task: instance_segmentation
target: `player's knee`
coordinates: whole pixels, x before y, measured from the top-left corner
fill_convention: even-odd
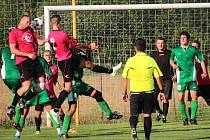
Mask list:
[[[37,83],[34,89],[36,92],[39,92],[45,89],[45,83]]]
[[[146,117],[150,117],[152,115],[148,113],[144,113],[144,115],[142,116]]]
[[[99,91],[95,91],[97,92],[91,97],[95,98],[97,102],[100,101],[104,100],[103,99],[102,94],[103,93]]]

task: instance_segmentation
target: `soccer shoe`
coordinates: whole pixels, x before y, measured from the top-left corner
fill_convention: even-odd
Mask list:
[[[184,127],[185,126],[190,124],[188,124],[188,119],[185,119],[183,122]]]
[[[132,128],[131,131],[131,140],[138,140],[137,136],[137,132],[135,128]]]
[[[14,140],[20,140],[20,136],[16,136],[15,135]]]
[[[121,67],[122,66],[122,62],[121,62],[116,66],[115,66],[112,68],[113,72],[112,71],[111,76],[115,76],[117,72]]]
[[[119,113],[115,111],[116,112],[114,112],[109,116],[107,118],[108,120],[119,119],[123,117],[124,116]]]
[[[78,130],[70,129],[69,128],[68,133],[79,133],[81,131]]]
[[[14,122],[12,126],[17,130],[21,132],[22,130],[22,129],[19,124],[15,123]]]
[[[25,102],[23,98],[21,98],[19,102],[19,106],[21,110],[22,109],[25,107]]]
[[[157,113],[156,120],[156,121],[160,121],[162,117],[162,113]]]
[[[15,114],[15,108],[13,106],[9,106],[8,108],[7,115],[10,120],[12,120],[12,118]]]
[[[71,137],[67,134],[59,134],[59,137],[63,139],[67,139]]]
[[[197,123],[196,119],[190,119],[190,123],[193,125],[197,125]]]
[[[166,121],[166,116],[163,115],[162,118],[163,123],[166,123],[167,119]]]
[[[35,135],[39,135],[41,132],[38,130],[36,130],[35,133]]]

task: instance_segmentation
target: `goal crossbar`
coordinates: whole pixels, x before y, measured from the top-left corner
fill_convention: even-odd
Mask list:
[[[69,6],[44,6],[44,14],[45,32],[45,38],[47,38],[50,31],[50,11],[96,11],[119,10],[148,10],[155,9],[153,10],[162,9],[191,9],[206,8],[210,8],[210,3],[176,3],[172,4],[140,4],[122,5],[87,5]],[[47,45],[46,44],[45,49],[50,49],[49,45]]]

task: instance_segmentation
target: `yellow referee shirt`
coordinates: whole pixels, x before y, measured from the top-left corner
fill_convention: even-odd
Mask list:
[[[130,92],[134,92],[131,94],[135,94],[136,91],[138,95],[138,92],[145,92],[149,91],[154,90],[154,77],[156,78],[162,76],[164,76],[163,75],[157,64],[153,58],[142,52],[138,52],[136,55],[128,59],[125,66],[122,76],[124,77],[122,78],[126,78],[130,80]]]

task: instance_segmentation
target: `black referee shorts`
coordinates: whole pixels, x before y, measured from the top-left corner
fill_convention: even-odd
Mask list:
[[[151,114],[153,112],[155,105],[155,97],[154,93],[146,93],[132,94],[132,93],[131,91],[130,102],[130,115],[132,116],[136,116],[140,114],[141,113],[147,114]]]

